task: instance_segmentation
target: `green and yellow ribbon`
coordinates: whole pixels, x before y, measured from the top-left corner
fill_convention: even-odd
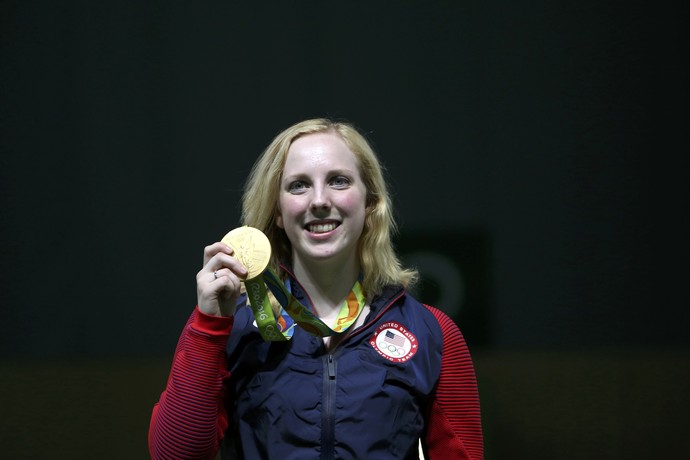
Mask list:
[[[317,337],[326,337],[346,331],[356,320],[366,303],[366,296],[358,279],[341,306],[337,319],[332,326],[328,326],[298,300],[280,279],[273,269],[269,267],[258,277],[245,281],[245,285],[249,303],[253,311],[261,336],[267,341],[281,341],[290,340],[294,333],[294,326],[298,325],[307,332]],[[272,293],[282,307],[279,316],[276,320],[268,295],[268,289]]]

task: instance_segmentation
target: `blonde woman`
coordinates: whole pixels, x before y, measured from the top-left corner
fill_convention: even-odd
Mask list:
[[[220,450],[222,458],[406,459],[419,458],[418,441],[426,459],[483,459],[483,446],[478,395],[472,361],[459,329],[445,314],[412,298],[406,291],[416,277],[415,271],[402,267],[390,239],[395,229],[390,199],[378,159],[365,138],[350,124],[317,119],[300,122],[280,133],[258,159],[246,183],[241,224],[261,230],[270,240],[271,257],[259,287],[230,245],[218,242],[205,248],[202,268],[197,275],[198,304],[180,336],[168,384],[153,412],[148,443],[153,458],[214,458]],[[256,304],[271,305],[275,323],[267,325]],[[259,293],[266,281],[265,296],[252,296],[250,309],[243,287],[245,282]]]

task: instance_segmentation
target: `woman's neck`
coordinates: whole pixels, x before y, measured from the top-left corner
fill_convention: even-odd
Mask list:
[[[342,303],[350,292],[359,275],[359,265],[355,257],[345,261],[325,261],[305,263],[295,257],[293,269],[294,275],[307,292],[318,316],[328,316],[334,311],[339,311]]]

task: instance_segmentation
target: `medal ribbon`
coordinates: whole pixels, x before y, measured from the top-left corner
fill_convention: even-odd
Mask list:
[[[365,305],[366,296],[358,279],[341,307],[334,325],[330,327],[323,322],[308,308],[303,305],[290,291],[280,279],[273,269],[267,268],[260,276],[250,280],[244,280],[249,302],[254,314],[258,328],[265,341],[281,341],[290,340],[294,332],[295,323],[309,333],[316,336],[324,337],[343,332],[349,328],[356,320]],[[281,306],[280,315],[276,320],[268,296],[267,286]]]

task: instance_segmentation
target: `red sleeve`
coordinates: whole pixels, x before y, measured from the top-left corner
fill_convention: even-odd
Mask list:
[[[223,379],[229,376],[225,353],[225,348],[234,318],[209,317],[196,308],[186,325],[178,342],[166,388],[159,401],[154,407],[149,430],[149,449],[152,459],[209,459],[215,457],[228,424],[223,395]]]
[[[481,423],[479,397],[473,363],[466,343],[458,327],[446,314],[435,308],[427,306],[436,318],[441,328],[443,339],[441,369],[438,386],[430,404],[425,438],[423,443],[425,458],[429,460],[449,460],[454,459],[483,460],[483,439]]]

